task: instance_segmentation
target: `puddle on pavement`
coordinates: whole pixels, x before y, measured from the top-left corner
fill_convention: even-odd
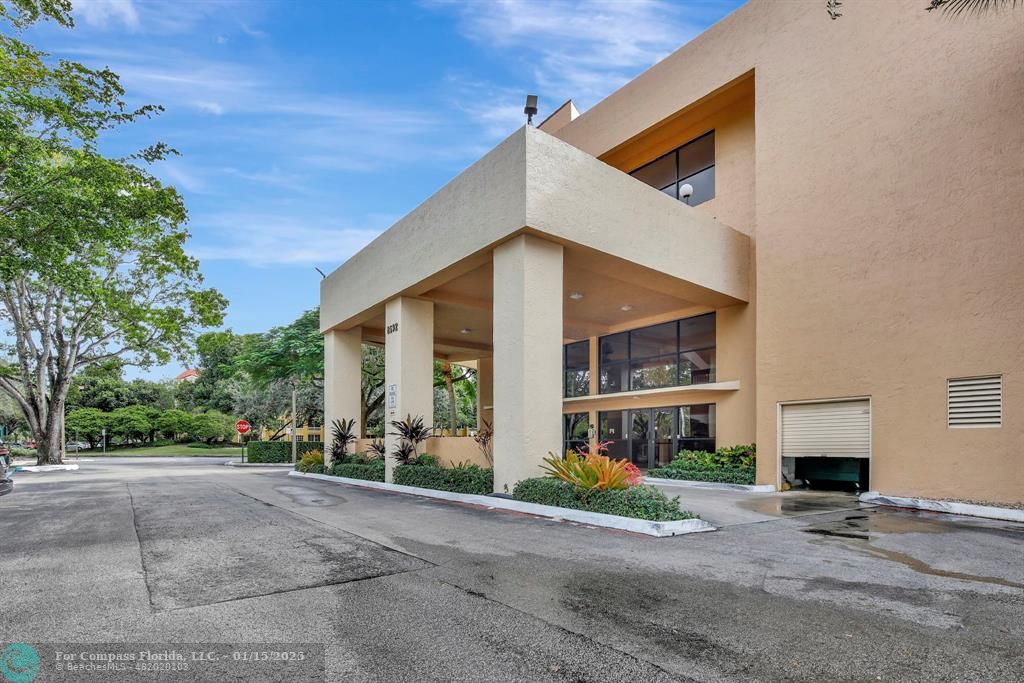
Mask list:
[[[312,507],[326,507],[336,505],[347,501],[344,497],[329,493],[321,490],[299,486],[287,485],[274,486],[275,491],[290,498],[292,501],[300,505]]]
[[[871,542],[888,535],[910,533],[942,534],[951,533],[962,527],[949,520],[931,518],[920,513],[893,513],[889,511],[877,514],[871,512],[846,515],[841,519],[824,521],[802,529],[802,532],[821,537],[815,543],[839,543],[851,551],[902,564],[920,574],[1024,589],[1024,584],[996,577],[991,577],[938,569],[909,554],[876,546]],[[965,526],[976,530],[1020,534],[1024,540],[1024,532],[1019,528],[995,524],[973,523]]]
[[[801,515],[810,513],[832,511],[857,508],[859,504],[857,496],[850,494],[790,492],[761,497],[752,498],[738,503],[740,507],[763,514],[784,517]]]

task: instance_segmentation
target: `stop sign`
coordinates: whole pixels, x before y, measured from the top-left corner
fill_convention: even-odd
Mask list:
[[[251,429],[251,424],[244,420],[237,421],[235,426],[236,430],[239,434],[244,434],[248,433]]]

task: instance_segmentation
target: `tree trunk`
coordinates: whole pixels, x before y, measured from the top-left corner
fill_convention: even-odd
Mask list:
[[[44,426],[36,436],[37,442],[37,465],[62,464],[61,424],[63,419],[63,404],[52,403]]]
[[[449,401],[449,425],[452,437],[455,435],[457,424],[457,409],[452,372],[452,365],[448,362],[442,362],[441,369]]]

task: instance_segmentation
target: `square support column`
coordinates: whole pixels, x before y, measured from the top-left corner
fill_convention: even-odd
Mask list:
[[[358,327],[348,330],[330,330],[324,334],[324,448],[325,469],[330,465],[330,456],[331,422],[337,419],[352,419],[356,421],[356,434],[360,433],[362,416],[361,361],[362,329]]]
[[[386,302],[385,319],[385,402],[384,406],[385,438],[387,453],[385,478],[387,482],[393,481],[393,470],[395,463],[391,455],[400,442],[399,437],[392,435],[391,421],[402,420],[408,415],[423,418],[425,425],[431,427],[433,423],[433,326],[433,302],[403,297],[398,297]]]
[[[543,459],[549,452],[560,453],[562,446],[562,430],[563,252],[561,245],[530,235],[521,235],[496,247],[493,253],[494,276],[493,323],[494,475],[496,492],[511,492],[516,482],[543,474],[540,468]]]

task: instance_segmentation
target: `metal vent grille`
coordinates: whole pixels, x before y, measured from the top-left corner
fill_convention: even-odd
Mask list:
[[[1002,407],[1002,377],[998,375],[983,377],[948,379],[948,399],[947,403],[949,427],[1001,427]]]

